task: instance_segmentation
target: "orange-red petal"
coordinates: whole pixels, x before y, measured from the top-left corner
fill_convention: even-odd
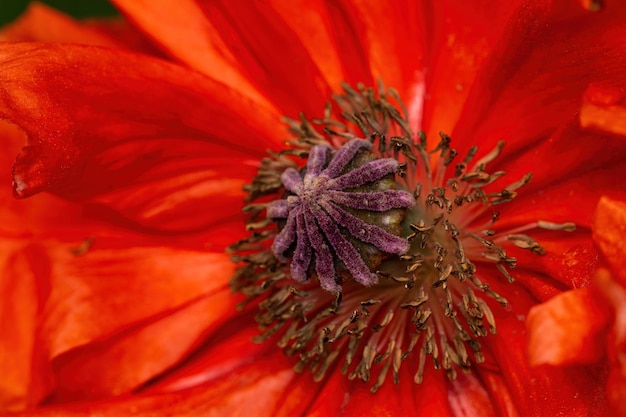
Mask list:
[[[528,349],[530,362],[533,366],[545,364],[556,365],[578,363],[594,363],[605,353],[605,341],[602,336],[606,329],[610,312],[599,293],[593,287],[585,287],[560,294],[541,304],[532,308],[527,316],[527,325],[529,329]]]
[[[545,13],[545,7],[552,8],[547,2],[528,2],[528,4],[541,4],[539,13],[531,7],[524,7],[528,12],[524,21],[513,21],[511,26],[514,30],[501,38],[501,43],[489,60],[474,84],[452,136],[462,138],[473,137],[473,141],[460,150],[463,155],[466,149],[475,144],[492,147],[499,140],[506,139],[511,149],[517,150],[530,147],[557,127],[575,116],[580,106],[580,98],[590,82],[606,82],[624,86],[626,79],[622,64],[625,51],[626,28],[621,24],[626,17],[626,4],[621,2],[606,2],[603,10],[598,13],[587,11],[564,16],[558,7]]]
[[[209,143],[226,144],[257,157],[263,155],[263,149],[275,142],[271,136],[278,115],[262,109],[221,85],[187,69],[148,57],[93,47],[68,45],[6,44],[0,48],[0,61],[5,65],[0,80],[0,117],[12,120],[28,134],[28,143],[19,156],[14,167],[15,191],[18,196],[28,196],[43,190],[65,191],[77,183],[96,153],[130,139],[148,141],[155,138],[181,138]],[[245,123],[240,122],[243,114]]]
[[[181,0],[176,2],[176,7],[172,8],[170,0],[113,0],[112,2],[133,22],[158,44],[168,54],[245,96],[267,106],[267,101],[242,74],[238,64],[217,31],[206,18],[200,6],[194,0]]]
[[[584,98],[580,112],[580,123],[582,127],[602,132],[612,133],[616,135],[626,136],[626,107],[625,103],[626,95],[623,87],[607,84],[591,84],[585,92]]]
[[[495,291],[506,296],[511,303],[505,312],[501,306],[489,299],[486,300],[494,314],[497,327],[497,334],[480,340],[487,361],[475,370],[484,379],[484,383],[493,398],[500,398],[498,413],[507,415],[507,407],[511,407],[522,416],[530,415],[547,417],[560,414],[583,417],[599,406],[597,399],[602,403],[603,390],[599,384],[601,380],[596,369],[576,369],[572,370],[533,368],[529,365],[525,352],[526,336],[525,318],[532,307],[536,305],[536,299],[522,286],[508,283],[494,274],[494,276],[481,276],[490,286]],[[496,370],[503,380],[498,383],[488,374]],[[486,373],[483,377],[483,369]]]
[[[613,309],[614,317],[612,328],[608,335],[608,357],[611,368],[607,385],[607,393],[615,414],[621,417],[626,415],[626,406],[623,399],[626,393],[626,273],[624,269],[626,265],[626,245],[624,241],[626,230],[626,202],[603,197],[599,203],[594,216],[594,240],[602,252],[604,259],[611,268],[610,272],[603,269],[599,270],[596,282]]]
[[[98,398],[125,393],[165,370],[191,351],[206,333],[224,321],[234,312],[234,301],[227,285],[234,266],[226,255],[162,248],[97,249],[99,245],[106,246],[105,242],[96,239],[96,247],[80,254],[72,253],[73,246],[43,239],[38,245],[28,244],[28,240],[2,239],[2,245],[8,257],[2,259],[3,274],[0,288],[9,301],[2,305],[3,334],[0,338],[0,361],[6,374],[0,405],[4,408],[21,408],[38,403],[52,391],[52,400]]]
[[[615,179],[621,177],[626,170],[626,161],[616,161],[603,167],[566,177],[555,178],[552,184],[545,184],[551,178],[545,178],[544,187],[537,187],[536,192],[525,192],[524,188],[519,190],[519,194],[512,203],[501,206],[500,214],[501,220],[498,221],[497,226],[503,228],[526,225],[541,220],[558,223],[573,222],[580,228],[590,229],[592,221],[594,209],[603,194],[615,197],[626,196],[625,188]]]
[[[215,0],[197,0],[214,31],[228,48],[229,52],[237,61],[239,69],[263,96],[271,100],[282,113],[294,118],[301,112],[311,115],[318,114],[330,96],[330,89],[325,78],[296,34],[289,27],[278,13],[268,4],[260,2],[248,2],[244,8],[239,2]]]
[[[33,394],[33,382],[30,374],[37,373],[39,378],[44,379],[50,376],[49,369],[36,367],[37,363],[32,360],[35,356],[36,332],[41,305],[45,298],[46,278],[46,258],[40,247],[23,242],[18,242],[1,239],[0,244],[1,249],[0,266],[0,293],[3,301],[0,305],[0,327],[2,331],[0,338],[0,367],[2,374],[0,381],[0,409],[6,410],[21,409],[42,399],[37,394]]]
[[[98,340],[102,340],[140,323],[152,321],[160,315],[177,309],[199,297],[216,292],[226,286],[234,267],[227,255],[180,250],[167,247],[133,247],[122,250],[98,248],[97,244],[83,256],[72,255],[67,247],[59,246],[50,249],[51,257],[56,261],[51,266],[50,292],[42,312],[42,343],[47,347],[50,357],[55,357],[73,348]],[[141,298],[137,300],[137,294],[141,294]]]
[[[607,353],[610,367],[609,376],[607,383],[607,394],[613,408],[615,415],[621,417],[626,416],[626,405],[623,400],[626,393],[626,288],[614,280],[609,271],[605,269],[599,269],[597,276],[596,283],[598,287],[602,292],[613,309],[614,315],[612,326],[608,334],[607,341],[608,346]]]
[[[546,12],[546,6],[540,2],[523,2],[518,0],[494,3],[487,3],[480,1],[445,0],[435,2],[424,7],[427,11],[423,36],[426,40],[427,50],[427,78],[423,128],[435,141],[440,131],[451,134],[478,75],[500,42],[517,42],[519,37],[523,37],[525,29]],[[458,147],[460,141],[470,142],[470,136],[453,136],[456,140],[453,146]],[[480,88],[498,88],[482,84]],[[467,143],[468,147],[475,143]]]
[[[70,417],[96,414],[112,417],[121,417],[131,415],[147,416],[152,415],[179,417],[212,416],[225,416],[244,417],[251,416],[300,415],[302,411],[302,404],[306,405],[306,399],[298,404],[291,400],[291,412],[281,413],[285,400],[285,396],[289,396],[291,384],[299,377],[285,364],[285,360],[277,360],[271,356],[262,358],[233,370],[219,379],[184,390],[168,393],[150,394],[127,396],[106,402],[81,404],[35,409],[16,414],[14,416],[31,417]]]
[[[595,213],[593,233],[594,240],[602,252],[606,261],[610,267],[615,279],[619,281],[623,286],[626,286],[626,202],[603,197],[599,202]]]
[[[94,207],[94,213],[111,221],[116,217],[150,230],[182,232],[197,231],[205,232],[208,227],[222,224],[226,220],[239,219],[244,198],[243,186],[256,174],[257,162],[234,149],[196,140],[155,139],[148,141],[129,141],[96,154],[85,170],[81,179],[77,181],[72,191],[66,196]],[[205,240],[212,242],[212,237],[206,236]],[[229,236],[237,234],[235,229]]]
[[[165,311],[156,319],[148,324],[132,327],[104,340],[75,348],[55,358],[53,364],[58,387],[54,391],[48,402],[63,402],[95,400],[127,393],[160,374],[189,355],[211,331],[215,330],[228,317],[234,313],[234,304],[231,292],[227,287],[189,304],[172,313]]]

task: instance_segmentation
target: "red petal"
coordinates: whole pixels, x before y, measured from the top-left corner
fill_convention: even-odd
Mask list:
[[[588,287],[565,292],[531,309],[527,318],[527,326],[529,330],[529,337],[528,348],[531,365],[535,366],[543,364],[555,365],[577,363],[592,363],[596,361],[604,354],[605,346],[603,335],[608,324],[609,312],[598,293],[592,287]]]
[[[500,220],[493,226],[505,230],[517,226],[522,226],[541,220],[559,223],[568,222],[573,222],[580,228],[590,228],[594,210],[601,195],[607,195],[615,197],[625,196],[624,187],[614,178],[620,178],[626,170],[626,163],[621,162],[608,165],[607,167],[560,179],[550,186],[540,189],[540,192],[528,193],[522,188],[514,202],[498,207],[500,212]]]
[[[46,393],[52,380],[52,374],[48,363],[39,363],[40,354],[36,346],[38,342],[36,331],[38,327],[40,310],[49,291],[49,262],[40,240],[33,239],[33,236],[41,237],[40,229],[45,220],[33,213],[46,213],[55,207],[44,202],[45,207],[23,204],[12,198],[10,188],[10,177],[6,175],[0,179],[0,197],[4,203],[0,207],[0,291],[3,300],[0,304],[0,366],[3,375],[0,381],[0,410],[20,409],[39,402]],[[24,139],[23,132],[14,126],[0,122],[0,140],[4,151],[0,155],[0,166],[5,173],[9,172],[12,157],[19,149]],[[55,218],[55,224],[63,226],[61,222],[71,216],[71,211],[66,209],[64,218]],[[63,207],[67,209],[69,204],[64,203]]]
[[[83,21],[77,21],[66,15],[42,3],[32,2],[23,14],[17,20],[0,30],[0,41],[19,42],[46,42],[87,44],[128,49],[152,55],[161,55],[157,48],[153,45],[141,34],[124,20],[120,18],[91,19]]]
[[[492,289],[509,300],[509,306],[505,309],[489,298],[484,298],[491,308],[497,325],[497,334],[480,340],[487,361],[476,369],[485,387],[493,398],[500,398],[498,413],[506,415],[511,407],[521,415],[544,416],[563,415],[584,417],[596,408],[605,409],[604,392],[599,368],[564,369],[556,368],[531,368],[526,357],[526,334],[524,321],[528,312],[536,303],[534,297],[527,292],[525,288],[515,283],[511,284],[501,277],[496,276],[497,272],[481,269],[481,279],[490,285]],[[498,386],[489,375],[493,370],[503,377]]]
[[[206,346],[189,358],[183,366],[175,368],[153,385],[147,388],[147,392],[158,393],[173,391],[178,391],[221,379],[233,370],[244,367],[260,358],[273,351],[281,353],[272,343],[255,343],[251,340],[260,333],[251,314],[244,314],[240,313],[212,330],[211,334],[207,336]]]
[[[615,417],[622,417],[626,416],[626,404],[623,399],[626,398],[626,370],[626,366],[622,360],[621,368],[611,372],[607,385],[607,390],[609,399]]]
[[[452,137],[472,137],[482,145],[492,147],[498,140],[506,139],[515,150],[529,146],[575,116],[579,110],[582,93],[590,82],[608,82],[618,85],[626,85],[626,74],[623,70],[623,58],[626,51],[626,28],[621,24],[626,17],[626,4],[621,2],[607,2],[601,13],[584,13],[571,16],[563,16],[557,12],[546,16],[535,13],[528,16],[528,20],[513,24],[514,29],[501,39],[501,45],[493,55],[474,85]],[[468,143],[460,150],[463,155],[466,149],[474,143]]]
[[[67,398],[87,388],[91,397],[116,390],[122,391],[164,369],[189,349],[194,340],[184,342],[183,334],[193,340],[193,331],[201,333],[210,328],[206,320],[216,321],[218,303],[211,302],[207,311],[182,321],[196,326],[171,324],[179,333],[176,344],[170,348],[169,355],[155,349],[168,335],[165,324],[184,313],[176,313],[169,319],[152,324],[153,317],[159,317],[215,288],[225,286],[232,271],[232,264],[225,255],[157,248],[127,249],[143,241],[136,236],[81,219],[76,208],[49,195],[40,195],[28,200],[15,200],[5,194],[1,214],[3,218],[0,265],[4,270],[0,286],[5,301],[1,311],[0,365],[4,372],[0,400],[1,408],[20,408],[38,403],[48,394],[54,383],[50,361],[65,348],[71,350],[54,363],[62,386],[57,398]],[[82,365],[68,379],[64,365],[68,361]],[[89,383],[76,388],[76,382],[86,370],[90,370]],[[142,359],[131,363],[131,373],[120,372],[139,353]],[[93,245],[80,245],[87,233],[94,238]],[[137,294],[143,294],[148,302],[137,302]],[[233,307],[229,304],[217,315],[230,312]],[[224,299],[231,300],[230,290],[225,290]],[[72,349],[81,343],[88,343],[88,347]],[[167,244],[177,243],[176,239],[169,238]],[[119,313],[118,305],[124,305],[123,314]],[[151,237],[152,244],[158,243],[158,239]],[[158,352],[156,360],[148,359]],[[94,364],[94,357],[103,360]],[[147,324],[147,329],[137,330]],[[113,248],[121,245],[123,250]]]
[[[338,90],[341,82],[354,79],[350,71],[361,75],[366,74],[368,67],[362,68],[357,65],[346,65],[347,61],[342,58],[342,49],[336,45],[333,22],[326,9],[323,0],[310,1],[306,0],[285,1],[279,0],[273,0],[271,3],[276,12],[280,15],[285,24],[293,31],[306,49],[311,58],[322,73],[333,90]],[[321,109],[316,109],[319,111],[309,116],[317,115]],[[311,8],[315,9],[315,12],[307,11]],[[360,80],[364,78],[356,76]],[[307,10],[306,14],[301,12]]]
[[[184,358],[196,347],[203,337],[211,332],[230,315],[235,312],[233,298],[228,288],[201,299],[171,314],[165,315],[152,323],[114,335],[108,339],[74,349],[54,359],[54,367],[58,385],[51,402],[68,402],[74,400],[87,401],[127,393],[159,374]]]
[[[150,141],[131,141],[110,148],[96,155],[74,186],[76,190],[67,193],[71,199],[107,208],[104,212],[93,212],[111,222],[111,211],[125,219],[150,229],[162,231],[192,231],[203,230],[209,226],[218,225],[229,219],[235,218],[242,222],[240,214],[244,198],[243,186],[255,175],[257,162],[242,156],[238,151],[208,143],[196,141],[158,139]],[[232,238],[236,232],[227,234]]]
[[[491,416],[504,415],[504,413],[497,414],[496,409],[512,411],[513,404],[505,387],[500,385],[501,390],[495,395],[490,395],[476,375],[477,374],[458,374],[454,380],[447,382],[450,387],[449,396],[454,416],[482,416],[486,417]],[[515,414],[509,413],[513,417]]]
[[[577,120],[571,122],[551,135],[521,151],[513,151],[506,146],[501,157],[497,158],[489,168],[494,171],[503,170],[507,173],[506,177],[497,182],[497,187],[502,187],[521,178],[527,173],[532,173],[533,177],[530,183],[518,190],[521,197],[535,193],[566,180],[584,175],[600,169],[606,169],[623,163],[622,155],[626,152],[626,139],[596,133],[581,129]],[[574,142],[579,146],[571,146]]]
[[[520,268],[509,272],[514,277],[515,281],[523,285],[529,293],[531,293],[538,302],[544,301],[562,292],[563,287],[554,282],[555,281],[553,277],[545,275],[536,271],[530,271]],[[526,262],[520,265],[527,266]]]
[[[202,333],[233,311],[232,298],[226,284],[232,274],[233,265],[226,255],[158,248],[135,248],[122,251],[92,249],[80,256],[73,255],[67,245],[44,241],[48,251],[26,251],[27,257],[13,256],[8,264],[20,277],[21,287],[6,281],[2,288],[6,295],[20,295],[34,286],[35,294],[15,300],[20,304],[7,303],[5,312],[22,317],[22,321],[14,320],[4,328],[0,343],[0,357],[14,350],[16,342],[27,357],[20,358],[11,352],[12,364],[4,369],[12,373],[10,381],[15,383],[2,402],[15,406],[39,402],[52,388],[50,361],[54,364],[60,385],[58,398],[69,398],[76,395],[88,397],[127,391],[171,365],[190,350]],[[205,303],[176,313],[177,309],[196,299],[220,291],[223,295],[213,297]],[[33,305],[36,313],[31,326],[27,324]],[[169,346],[175,335],[178,339],[175,346]],[[82,378],[88,370],[89,385]],[[35,284],[29,284],[33,275],[37,278]],[[8,279],[15,280],[15,274],[7,275]]]
[[[448,402],[448,391],[445,381],[445,375],[431,368],[425,370],[423,383],[419,386],[413,383],[413,377],[405,365],[400,371],[400,384],[396,385],[390,380],[383,384],[374,397],[370,391],[370,384],[355,380],[348,389],[349,395],[345,396],[339,410],[329,410],[330,413],[335,412],[337,416],[400,416],[409,415],[419,417],[449,417],[454,415]]]
[[[583,128],[587,128],[606,133],[611,133],[617,135],[626,136],[626,108],[625,101],[626,97],[623,88],[612,85],[608,85],[594,84],[587,88],[584,96],[584,100],[580,112],[580,123]]]
[[[606,197],[602,197],[599,202],[594,216],[593,235],[595,241],[604,256],[616,278],[623,286],[626,286],[626,245],[624,241],[626,234],[626,202],[614,200]]]
[[[243,8],[237,2],[223,1],[204,1],[197,1],[201,6],[214,32],[228,49],[228,53],[237,61],[239,70],[257,89],[283,112],[294,118],[301,112],[311,115],[321,114],[324,106],[330,95],[330,90],[325,78],[298,37],[270,5],[251,1]]]
[[[96,403],[38,409],[18,414],[15,416],[64,416],[105,415],[111,417],[122,417],[130,415],[151,415],[185,417],[205,416],[231,416],[235,417],[258,416],[274,416],[277,409],[280,410],[293,382],[298,376],[281,360],[271,358],[263,358],[234,370],[220,379],[185,390],[162,394],[129,396],[112,401]],[[296,406],[293,415],[301,414]],[[308,402],[306,398],[301,398],[304,405]]]
[[[296,116],[301,110],[311,116],[320,115],[330,92],[329,85],[337,90],[340,81],[363,82],[368,85],[374,84],[374,77],[382,77],[387,84],[417,95],[416,83],[421,82],[421,75],[416,71],[423,54],[416,50],[416,33],[421,24],[414,18],[420,12],[404,6],[355,2],[348,5],[320,2],[302,4],[277,0],[270,5],[250,5],[244,8],[225,2],[201,2],[205,19],[199,13],[195,4],[185,1],[172,17],[158,2],[134,2],[117,0],[118,6],[174,55],[211,76],[258,99],[254,94],[255,88],[290,116]],[[184,21],[185,31],[174,30],[179,20]],[[244,74],[247,80],[234,80],[234,75]],[[388,26],[377,17],[381,15],[387,15]],[[276,79],[280,80],[281,88],[276,89]]]
[[[35,385],[50,376],[49,370],[44,368],[35,368],[33,361],[35,354],[36,332],[40,307],[45,295],[46,279],[45,258],[40,247],[23,242],[1,239],[0,244],[0,292],[3,300],[0,306],[0,326],[2,333],[0,340],[0,367],[2,374],[0,381],[0,409],[5,410],[21,409],[42,399],[35,392]],[[30,375],[34,373],[37,381],[32,381]]]
[[[285,357],[284,353],[271,342],[261,343],[251,343],[252,337],[258,335],[258,330],[254,325],[253,313],[242,313],[211,332],[207,342],[207,347],[193,356],[191,361],[186,361],[185,366],[177,369],[155,386],[149,388],[149,393],[157,393],[167,391],[176,391],[200,385],[209,387],[213,384],[217,384],[235,374],[257,366],[263,371],[281,373],[286,370],[293,373],[291,369],[295,359]],[[274,416],[283,416],[304,415],[305,411],[309,414],[310,404],[317,397],[319,391],[327,387],[327,382],[315,383],[310,373],[306,372],[299,374],[294,374],[287,390],[271,400],[276,402],[271,408]],[[242,398],[242,409],[253,406],[257,398]],[[338,376],[342,383],[347,383],[346,377],[334,372],[333,377]],[[337,398],[337,391],[333,391],[333,396]]]
[[[429,55],[427,63],[428,70],[424,120],[423,128],[431,138],[437,138],[440,131],[451,134],[479,72],[494,50],[498,41],[502,42],[503,36],[508,42],[512,37],[511,33],[522,32],[539,15],[545,12],[545,6],[535,2],[512,1],[487,3],[479,1],[446,0],[434,2],[427,7],[432,14],[425,19],[425,37]],[[462,141],[469,140],[470,136],[452,136]],[[454,142],[453,146],[457,147],[459,143]],[[471,106],[469,111],[476,111]]]
[[[243,95],[265,105],[266,101],[252,85],[242,74],[238,65],[216,30],[206,19],[199,5],[194,0],[181,0],[177,2],[176,7],[172,8],[167,0],[113,0],[114,4],[127,15],[129,19],[156,41],[167,53],[216,80],[237,91]]]
[[[307,417],[325,417],[335,415],[340,411],[345,400],[345,394],[350,388],[350,382],[345,375],[342,375],[338,372],[332,372],[327,380],[323,381],[319,391],[310,404],[305,415]]]
[[[492,401],[492,407],[499,411],[500,415],[512,417],[516,417],[520,416],[519,412],[514,400],[513,395],[510,390],[512,388],[507,384],[506,379],[500,372],[485,368],[486,369],[478,369],[476,379],[480,380],[485,390],[491,399]],[[476,413],[473,415],[480,415],[480,413]],[[472,378],[471,374],[468,378]]]
[[[566,290],[589,286],[593,279],[599,263],[598,254],[589,237],[587,237],[585,244],[573,244],[567,236],[563,239],[563,244],[568,244],[567,249],[557,251],[548,249],[548,253],[544,256],[533,255],[527,251],[510,251],[512,256],[518,258],[518,267],[510,272],[517,281],[521,282],[538,300],[542,302]],[[543,245],[546,240],[539,238]]]
[[[166,137],[194,139],[211,143],[228,143],[240,150],[258,156],[263,155],[263,149],[272,143],[273,123],[278,117],[241,98],[234,93],[200,75],[168,63],[131,54],[92,47],[18,44],[1,46],[0,57],[5,69],[0,77],[0,117],[8,118],[24,129],[30,140],[17,160],[14,170],[16,193],[20,196],[28,196],[45,189],[60,190],[74,184],[95,154],[123,140]],[[85,100],[86,94],[95,95],[97,99]]]
[[[272,41],[288,51],[288,55],[299,54],[303,46],[334,92],[339,90],[339,81],[346,81],[354,85],[361,83],[371,87],[380,80],[387,86],[398,89],[410,110],[412,120],[417,124],[420,118],[423,95],[423,62],[426,48],[423,34],[425,17],[422,8],[412,2],[365,2],[358,0],[350,2],[328,2],[323,0],[299,4],[287,1],[274,0],[273,7],[283,20],[283,25],[290,27],[296,37],[302,42],[302,46],[286,40],[293,36],[286,33],[275,33]],[[266,57],[271,55],[260,44],[249,46],[255,55]],[[311,115],[321,114],[320,103],[312,103],[318,107],[300,107]],[[273,26],[271,20],[257,23],[264,26],[258,32],[265,33]],[[310,77],[300,71],[292,77],[301,86],[301,80]],[[270,59],[269,62],[280,61],[279,57]],[[304,15],[301,10],[308,10]],[[303,62],[307,61],[303,58],[299,58]],[[386,15],[386,19],[379,18]]]
[[[425,43],[423,33],[424,9],[413,2],[369,2],[358,0],[338,3],[321,0],[312,1],[295,1],[273,0],[272,6],[288,26],[292,29],[333,90],[338,92],[341,80],[354,85],[359,82],[372,87],[379,78],[389,87],[393,87],[400,91],[404,100],[411,102],[410,92],[415,92],[418,83],[422,82],[423,75],[420,70],[423,66]],[[386,19],[379,18],[386,15]]]
[[[397,90],[408,109],[409,117],[412,126],[420,126],[424,96],[425,62],[428,41],[426,35],[426,7],[414,1],[375,2],[359,0],[348,2],[325,1],[325,6],[316,6],[313,12],[305,15],[327,12],[331,23],[329,31],[333,36],[333,43],[341,56],[345,75],[344,80],[352,84],[363,83],[367,86],[375,86],[380,81],[387,87],[391,87]],[[314,50],[310,53],[315,58],[318,51]]]
[[[611,275],[608,270],[602,269],[598,271],[596,283],[598,287],[612,306],[614,310],[614,319],[612,328],[608,335],[608,355],[610,366],[610,372],[607,384],[607,394],[613,408],[615,415],[621,417],[626,416],[626,406],[624,402],[624,395],[626,395],[626,289],[621,285],[612,279]]]
[[[50,357],[55,357],[75,347],[106,338],[140,322],[152,320],[159,315],[172,311],[197,298],[224,288],[232,274],[234,266],[226,255],[172,249],[164,247],[128,248],[124,250],[101,249],[97,246],[82,256],[71,255],[66,247],[53,248],[50,255],[56,261],[52,266],[51,291],[44,308],[41,329],[43,342],[47,347]],[[136,294],[141,294],[143,302],[138,302]]]

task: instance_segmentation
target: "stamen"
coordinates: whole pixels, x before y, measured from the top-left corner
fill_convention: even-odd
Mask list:
[[[544,221],[541,220],[537,222],[537,227],[548,230],[556,231],[557,230],[571,232],[576,229],[576,225],[571,222],[562,223],[562,224]]]
[[[489,297],[504,307],[510,300],[492,289],[480,271],[498,271],[501,282],[514,283],[517,259],[507,253],[512,248],[521,248],[541,256],[547,251],[527,233],[533,230],[574,231],[574,223],[553,223],[542,220],[508,230],[496,228],[500,215],[493,206],[510,203],[532,178],[530,173],[494,192],[494,188],[506,175],[505,171],[488,172],[487,167],[504,151],[504,141],[473,163],[479,148],[472,147],[460,163],[450,137],[442,133],[438,144],[429,150],[425,133],[412,134],[406,109],[395,92],[380,86],[377,95],[371,88],[343,86],[344,93],[334,97],[340,111],[335,113],[329,104],[320,119],[285,119],[294,138],[287,142],[291,148],[263,160],[257,176],[247,188],[249,201],[260,200],[244,208],[252,235],[229,247],[235,261],[243,263],[232,281],[232,287],[249,298],[240,307],[255,306],[259,309],[256,319],[263,333],[255,340],[262,341],[272,338],[289,355],[297,355],[296,371],[310,370],[316,382],[339,370],[349,378],[372,382],[371,391],[376,392],[392,374],[393,383],[399,383],[399,367],[410,366],[417,384],[423,381],[427,361],[454,380],[459,370],[466,373],[485,360],[479,339],[497,332],[495,316],[485,300]],[[298,158],[308,158],[304,168]]]

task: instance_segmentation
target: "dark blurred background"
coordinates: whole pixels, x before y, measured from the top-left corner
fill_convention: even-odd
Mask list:
[[[50,5],[68,14],[78,17],[99,16],[107,16],[116,14],[115,8],[106,0],[44,0],[40,2]],[[14,19],[25,10],[30,0],[0,0],[0,25],[4,25]]]

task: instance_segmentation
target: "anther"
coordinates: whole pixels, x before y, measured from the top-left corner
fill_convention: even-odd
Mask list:
[[[530,173],[496,191],[491,186],[504,178],[505,170],[490,172],[486,167],[503,151],[504,141],[474,163],[479,148],[472,146],[461,162],[449,136],[441,132],[439,144],[429,150],[424,132],[412,133],[405,108],[394,92],[380,86],[378,92],[360,85],[355,88],[343,84],[344,93],[334,97],[339,110],[326,106],[321,118],[310,121],[301,114],[299,120],[285,119],[294,138],[287,141],[289,148],[263,159],[253,183],[245,187],[249,194],[245,208],[250,236],[228,247],[235,261],[243,264],[232,279],[232,288],[248,297],[239,308],[258,307],[256,318],[263,332],[255,341],[275,338],[277,346],[296,358],[295,371],[310,370],[315,381],[323,381],[336,366],[347,378],[372,381],[371,392],[376,392],[386,381],[390,371],[394,382],[399,384],[399,369],[407,360],[413,363],[415,383],[423,382],[426,362],[453,378],[485,360],[479,339],[496,332],[496,320],[485,299],[490,298],[504,307],[509,301],[480,278],[482,270],[498,271],[508,281],[513,282],[517,259],[506,252],[512,245],[540,255],[546,250],[528,234],[531,229],[574,231],[573,223],[553,223],[542,220],[502,232],[495,225],[500,215],[493,206],[511,202],[531,179]],[[390,104],[389,99],[397,100],[399,108]],[[298,158],[306,159],[305,167]],[[438,161],[432,168],[431,159]]]

